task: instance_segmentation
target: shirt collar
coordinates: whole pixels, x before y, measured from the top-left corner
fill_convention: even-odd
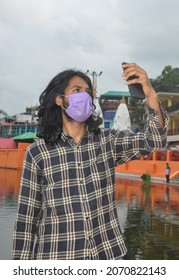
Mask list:
[[[61,136],[61,140],[64,142],[71,140],[72,140],[72,137],[67,134],[66,132],[62,131]],[[90,133],[87,127],[84,135],[82,139],[86,138],[90,138],[94,135],[93,134],[91,131]]]

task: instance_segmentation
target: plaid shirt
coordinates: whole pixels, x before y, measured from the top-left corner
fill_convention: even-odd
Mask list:
[[[13,259],[69,259],[73,260],[98,259],[120,259],[126,252],[126,247],[121,232],[116,208],[115,195],[115,169],[116,163],[121,164],[138,158],[165,146],[166,142],[166,130],[168,118],[163,109],[165,124],[164,129],[159,126],[157,113],[149,107],[149,113],[148,122],[145,130],[136,134],[130,131],[102,130],[99,135],[95,135],[87,131],[80,143],[76,144],[67,134],[63,133],[61,138],[57,144],[53,145],[46,144],[43,139],[35,142],[28,148],[24,162],[21,183],[21,188],[19,196],[18,209],[17,217],[14,229],[13,252]]]

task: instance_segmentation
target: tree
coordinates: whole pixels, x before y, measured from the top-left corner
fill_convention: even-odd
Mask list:
[[[160,76],[159,76],[155,79],[150,79],[151,83],[157,92],[179,92],[179,68],[172,68],[169,64],[167,67],[166,65],[163,71],[162,71]]]

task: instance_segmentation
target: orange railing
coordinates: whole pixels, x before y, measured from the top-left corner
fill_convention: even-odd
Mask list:
[[[131,174],[141,175],[145,173],[149,173],[153,177],[165,178],[165,172],[166,162],[168,162],[171,168],[171,178],[178,176],[179,168],[179,151],[163,150],[152,153],[145,157],[143,157],[138,160],[133,161],[120,165],[116,167],[116,172]],[[29,143],[18,143],[18,149],[0,149],[0,168],[18,169],[22,169],[22,164],[24,157],[26,149],[29,145]]]
[[[0,149],[0,168],[17,169],[22,169],[22,163],[24,158],[25,152],[27,148],[29,145],[29,143],[19,143],[18,145],[18,149]]]
[[[168,162],[171,168],[171,178],[177,177],[178,176],[179,168],[179,151],[174,151],[166,150],[164,151],[158,151],[151,154],[146,157],[143,157],[138,160],[135,160],[131,162],[125,163],[121,165],[116,167],[116,172],[122,173],[131,174],[141,175],[145,173],[148,173],[153,177],[165,178],[165,174],[166,162]]]

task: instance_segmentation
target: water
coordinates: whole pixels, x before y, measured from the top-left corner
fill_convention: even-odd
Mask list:
[[[4,169],[0,169],[0,260],[4,260],[11,259],[12,237],[13,229],[16,213],[17,206],[17,202],[21,172],[20,171]]]
[[[141,260],[178,260],[179,258],[179,186],[175,186],[164,184],[153,184],[150,186],[143,186],[142,182],[116,179],[117,186],[116,193],[119,218],[121,209],[123,218],[121,226],[125,239],[128,251],[124,258],[124,259]],[[125,220],[124,218],[124,214],[125,212]],[[124,206],[126,210],[124,211]]]
[[[117,208],[122,231],[124,235],[125,240],[128,251],[124,258],[130,260],[147,260],[154,259],[159,260],[168,259],[179,260],[179,254],[179,186],[160,184],[153,184],[150,186],[143,186],[142,182],[127,180],[116,178],[116,196]],[[12,237],[13,228],[16,214],[17,201],[21,171],[0,169],[0,260],[6,260],[11,259]]]

